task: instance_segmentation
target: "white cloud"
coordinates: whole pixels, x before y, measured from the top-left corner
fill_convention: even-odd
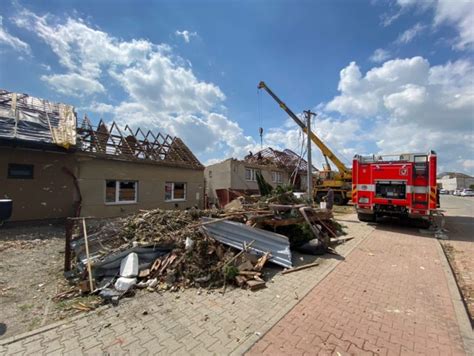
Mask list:
[[[391,57],[391,56],[390,52],[384,49],[380,48],[378,49],[376,49],[369,59],[373,62],[374,62],[378,63],[383,62]]]
[[[83,109],[86,110],[90,110],[90,111],[102,114],[107,113],[114,113],[115,111],[115,107],[112,105],[104,103],[96,102],[94,102],[86,108]]]
[[[467,160],[463,160],[461,164],[462,164],[462,166],[466,171],[470,171],[470,172],[474,171],[474,159],[465,159]]]
[[[199,81],[194,75],[191,69],[187,69],[176,65],[171,58],[157,52],[150,54],[150,58],[136,66],[132,66],[120,71],[111,71],[112,76],[117,79],[134,100],[144,103],[149,109],[158,111],[171,113],[182,112],[202,112],[207,111],[214,107],[226,98],[216,85]]]
[[[105,92],[104,86],[98,81],[92,78],[75,73],[70,73],[68,74],[59,74],[45,75],[41,76],[41,80],[45,81],[49,85],[58,92],[65,95],[75,96],[80,97],[84,96],[84,93],[91,94],[97,93],[101,93]]]
[[[374,143],[381,153],[395,153],[400,152],[436,150],[445,166],[453,170],[460,169],[461,163],[465,169],[469,168],[460,162],[468,162],[474,151],[474,88],[471,81],[474,76],[474,64],[467,60],[448,62],[443,65],[431,66],[427,60],[421,57],[391,60],[369,70],[364,75],[354,61],[341,71],[338,89],[341,93],[326,104],[325,110],[338,112],[347,117],[360,120],[354,122],[367,128],[363,130],[366,143]]]
[[[419,23],[417,23],[412,27],[400,34],[396,40],[395,43],[400,44],[406,44],[410,42],[417,36],[422,32],[423,32],[426,27],[426,26]]]
[[[433,26],[438,27],[443,24],[448,24],[455,27],[458,32],[458,36],[455,40],[454,48],[459,50],[472,49],[474,46],[474,32],[473,28],[474,20],[474,3],[470,0],[426,0],[422,1],[412,0],[397,0],[397,4],[401,7],[402,10],[409,9],[417,9],[420,11],[425,11],[432,8],[434,12]]]
[[[192,37],[197,37],[197,32],[190,32],[186,30],[180,31],[178,29],[175,33],[176,36],[179,36],[183,38],[186,43],[189,43]]]
[[[395,13],[391,14],[385,13],[381,15],[380,20],[381,18],[381,23],[384,27],[388,27],[402,15],[402,11],[398,11]]]
[[[30,46],[27,43],[12,35],[4,28],[3,23],[3,18],[4,17],[0,16],[0,44],[3,44],[13,48],[14,49],[20,52],[24,52],[25,53],[30,54],[31,52]]]
[[[448,23],[456,27],[459,33],[459,35],[455,47],[458,49],[462,49],[473,48],[474,44],[474,3],[469,0],[461,0],[455,1],[443,0],[439,0],[436,8],[436,12],[434,21],[436,26],[443,23]]]
[[[124,40],[116,38],[101,30],[94,28],[81,19],[71,18],[60,20],[50,15],[40,16],[24,8],[15,18],[15,23],[20,27],[31,30],[41,38],[57,56],[59,62],[66,72],[44,75],[40,78],[60,93],[77,96],[95,95],[107,92],[109,98],[113,99],[110,87],[117,86],[125,92],[126,98],[115,106],[105,102],[93,101],[88,110],[101,114],[107,114],[119,123],[165,133],[180,137],[197,154],[223,157],[230,156],[242,157],[249,150],[255,148],[255,142],[252,137],[245,136],[238,123],[225,116],[225,96],[217,85],[200,80],[195,76],[190,62],[173,54],[171,47],[166,44],[156,44],[140,39]],[[181,36],[186,39],[198,35],[187,31],[182,31]]]
[[[365,136],[360,129],[360,123],[355,119],[337,120],[323,113],[320,113],[314,120],[312,131],[346,164],[350,167],[352,158],[357,151],[362,149],[362,142]],[[307,137],[302,132],[300,128],[289,118],[283,128],[271,128],[264,136],[264,146],[269,146],[280,149],[288,148],[299,154],[306,153],[307,141]],[[314,144],[312,144],[313,165],[320,169],[325,161],[320,149]],[[337,169],[335,168],[331,161],[332,168]]]

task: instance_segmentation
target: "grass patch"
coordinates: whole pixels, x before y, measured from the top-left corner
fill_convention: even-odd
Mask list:
[[[18,309],[23,312],[26,312],[33,308],[35,306],[32,304],[23,304],[18,306]]]
[[[31,331],[39,327],[41,322],[41,319],[39,317],[35,317],[33,318],[32,318],[28,326],[28,331]]]
[[[55,304],[56,309],[63,311],[68,310],[70,310],[74,304],[81,303],[87,306],[88,305],[93,305],[97,306],[97,304],[101,302],[101,298],[97,296],[93,295],[86,295],[88,296],[83,296],[65,300],[60,301],[56,303]]]

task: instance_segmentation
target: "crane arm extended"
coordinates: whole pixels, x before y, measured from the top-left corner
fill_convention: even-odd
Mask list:
[[[323,155],[328,157],[336,166],[341,173],[345,175],[350,175],[350,171],[339,159],[312,131],[308,132],[306,125],[294,114],[292,110],[288,108],[284,102],[275,95],[272,91],[265,83],[266,82],[261,81],[258,86],[258,89],[265,89],[267,92],[279,105],[300,127],[310,138],[314,144],[316,144],[323,154]]]

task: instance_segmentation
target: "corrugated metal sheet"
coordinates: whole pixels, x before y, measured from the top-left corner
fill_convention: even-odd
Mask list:
[[[220,221],[215,223],[202,226],[207,233],[220,242],[238,249],[242,250],[244,243],[248,244],[253,241],[255,241],[249,249],[255,251],[260,254],[267,252],[271,253],[270,261],[281,266],[289,268],[292,267],[292,261],[289,240],[286,236],[264,230],[251,227],[241,223],[229,221]],[[215,220],[210,218],[202,218],[204,222]]]

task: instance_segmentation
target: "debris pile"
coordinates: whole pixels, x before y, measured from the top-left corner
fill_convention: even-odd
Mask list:
[[[77,224],[71,245],[74,257],[71,278],[75,279],[82,292],[97,294],[115,304],[122,296],[133,293],[135,287],[151,291],[176,291],[187,287],[216,288],[232,284],[255,290],[265,287],[262,270],[267,261],[288,268],[292,267],[290,246],[305,253],[320,254],[330,251],[332,243],[339,242],[342,229],[332,218],[332,214],[325,210],[312,208],[304,204],[289,205],[284,203],[299,201],[288,192],[276,192],[258,200],[242,198],[232,202],[223,210],[159,210],[143,211],[129,217],[103,221],[90,220]]]

